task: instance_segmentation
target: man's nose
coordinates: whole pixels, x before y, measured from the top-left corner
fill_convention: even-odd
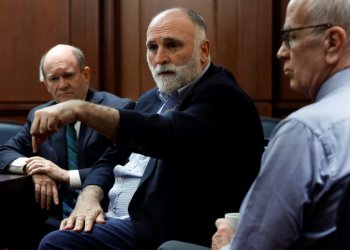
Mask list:
[[[64,77],[60,77],[58,81],[59,87],[60,88],[64,88],[68,86],[68,82]]]
[[[289,58],[289,50],[283,41],[277,53],[277,58],[281,60],[285,60]]]
[[[170,62],[169,51],[163,48],[159,48],[156,55],[156,64],[165,64]]]

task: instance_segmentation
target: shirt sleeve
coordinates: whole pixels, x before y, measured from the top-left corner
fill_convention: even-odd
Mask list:
[[[242,249],[288,249],[300,236],[303,227],[304,209],[312,202],[313,190],[318,184],[314,183],[321,179],[318,175],[321,171],[316,169],[325,165],[327,161],[321,144],[317,136],[300,122],[293,120],[283,124],[274,135],[268,147],[263,155],[261,169],[259,174],[250,189],[240,209],[240,218],[238,228],[230,248],[231,250]]]
[[[79,170],[70,170],[68,171],[69,175],[69,184],[71,189],[78,189],[82,187],[82,184],[81,179],[79,174]]]
[[[26,162],[25,162],[27,158],[25,157],[19,157],[11,163],[10,164],[8,169],[9,173],[20,174],[25,174],[24,169],[25,164],[26,166]]]

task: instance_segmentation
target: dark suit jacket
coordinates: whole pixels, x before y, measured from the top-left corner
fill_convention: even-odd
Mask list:
[[[108,197],[108,192],[114,182],[113,167],[118,163],[124,163],[127,159],[129,154],[127,152],[117,151],[110,140],[83,124],[81,124],[78,141],[78,162],[80,175],[83,181],[92,168],[97,168],[92,177],[92,182],[102,187],[105,193],[105,197]],[[43,157],[55,163],[62,168],[67,169],[66,141],[65,136],[65,129],[62,129],[48,138],[40,147],[38,153],[34,154],[32,152],[30,129],[33,119],[35,111],[48,106],[54,105],[55,101],[50,101],[33,109],[29,114],[26,122],[21,131],[4,145],[0,146],[0,171],[4,172],[10,163],[19,157],[30,157],[36,155]],[[120,109],[124,108],[129,109],[133,108],[135,104],[132,100],[126,98],[122,98],[106,92],[100,92],[89,89],[86,100],[93,103],[100,104]]]
[[[216,230],[214,223],[217,218],[223,217],[225,213],[238,211],[241,203],[248,189],[259,171],[261,155],[264,149],[264,139],[262,127],[259,115],[253,102],[242,90],[237,84],[232,74],[223,68],[212,65],[199,81],[181,93],[179,103],[175,110],[162,115],[156,113],[162,104],[157,95],[157,89],[150,90],[141,97],[135,108],[138,112],[124,110],[120,111],[120,125],[117,135],[117,147],[121,149],[129,149],[152,157],[147,166],[138,188],[133,197],[129,206],[129,211],[136,233],[137,249],[155,249],[163,242],[170,239],[179,240],[210,246],[212,236]],[[87,176],[86,183],[90,182]]]

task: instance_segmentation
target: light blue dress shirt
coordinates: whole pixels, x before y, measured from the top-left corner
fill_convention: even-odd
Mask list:
[[[336,212],[341,191],[345,180],[350,174],[350,69],[346,69],[334,75],[324,83],[319,91],[315,102],[300,109],[287,117],[274,130],[268,147],[263,155],[260,173],[250,189],[240,209],[240,218],[237,231],[230,246],[224,249],[239,250],[248,250],[253,249],[264,250],[305,249],[312,250],[329,249],[336,224]]]
[[[109,192],[109,200],[110,200],[107,214],[106,215],[107,218],[117,218],[124,219],[129,217],[128,210],[128,206],[133,195],[137,188],[146,166],[149,160],[149,157],[136,153],[132,153],[129,158],[129,162],[124,165],[116,165],[113,170],[115,177],[115,182],[113,186]]]

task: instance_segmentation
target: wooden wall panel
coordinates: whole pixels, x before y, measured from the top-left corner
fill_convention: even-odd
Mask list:
[[[122,96],[137,100],[141,92],[142,83],[141,80],[141,61],[145,59],[141,51],[141,43],[142,41],[140,27],[140,5],[139,0],[121,0],[120,11],[120,16],[121,18],[120,23],[121,27],[120,31],[121,35],[120,68],[121,68],[120,72],[121,94]]]
[[[289,88],[287,79],[281,74],[281,65],[276,58],[276,53],[280,43],[280,32],[284,19],[284,13],[288,0],[136,0],[0,0],[0,53],[4,62],[0,68],[0,120],[24,120],[30,108],[49,100],[50,96],[39,82],[38,67],[41,55],[56,43],[68,43],[79,47],[85,52],[88,64],[92,69],[91,85],[96,89],[109,91],[118,95],[136,100],[142,93],[155,86],[146,62],[145,34],[149,21],[155,14],[164,9],[178,6],[189,7],[201,13],[207,21],[209,38],[211,42],[211,53],[213,62],[229,68],[235,75],[239,83],[254,100],[261,114],[265,116],[273,115],[278,116],[287,114],[306,103],[305,98],[292,92]]]
[[[99,89],[100,61],[99,62],[100,54],[99,46],[100,48],[99,17],[99,0],[71,0],[69,12],[70,16],[70,25],[69,29],[70,35],[69,43],[82,49],[86,57],[87,62],[90,67],[92,71],[91,82],[91,86],[95,88],[95,89]]]
[[[263,106],[270,108],[265,108],[258,110],[265,116],[270,116],[272,108],[270,101],[272,97],[272,60],[271,56],[272,52],[272,1],[268,0],[263,1],[259,0],[252,1],[240,0],[222,0],[218,2],[217,13],[217,57],[216,62],[224,65],[230,69],[236,77],[239,83],[252,98],[257,102],[265,102]]]
[[[1,39],[0,46],[0,52],[2,60],[2,65],[0,68],[0,103],[23,102],[38,102],[47,100],[49,96],[39,83],[39,71],[38,67],[42,53],[46,50],[48,44],[52,44],[57,40],[68,41],[69,33],[68,27],[69,23],[68,8],[68,0],[52,0],[50,4],[44,4],[48,1],[44,0],[31,1],[29,0],[4,0],[0,2],[0,35]]]
[[[121,38],[120,33],[120,15],[119,17],[120,9],[120,1],[110,0],[100,1],[101,15],[99,20],[100,22],[99,36],[100,44],[100,56],[99,85],[100,89],[114,93],[120,95],[121,91],[120,80],[120,69],[119,65],[120,57],[120,42]]]

